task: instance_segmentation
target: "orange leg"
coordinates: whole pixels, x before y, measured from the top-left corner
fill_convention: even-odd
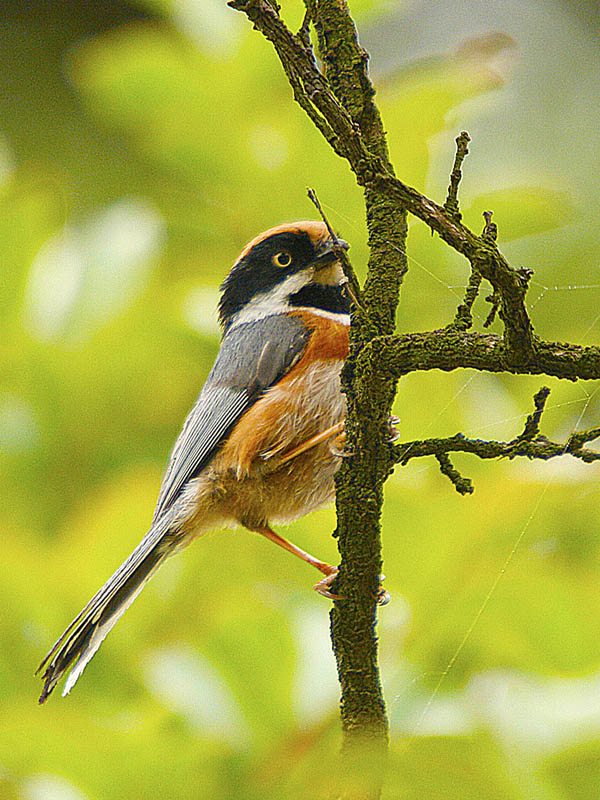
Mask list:
[[[300,558],[307,563],[315,567],[324,574],[324,578],[316,583],[314,587],[316,592],[330,599],[339,599],[339,596],[330,592],[329,587],[338,573],[338,568],[334,566],[321,561],[282,537],[267,526],[259,528],[254,528],[255,531],[284,549]]]
[[[331,439],[335,440],[330,445],[330,449],[333,455],[340,456],[348,455],[343,450],[345,442],[345,436],[344,431],[345,421],[342,421],[311,437],[304,442],[287,452],[276,462],[278,467],[284,464],[324,441]],[[398,417],[391,416],[389,422],[390,436],[388,440],[390,443],[396,441],[400,435],[394,426],[400,421]]]
[[[342,421],[311,437],[304,442],[294,448],[283,455],[277,462],[278,467],[324,441],[335,437],[343,431],[345,422]]]
[[[314,590],[322,596],[332,600],[343,599],[343,596],[332,593],[329,588],[339,573],[339,568],[321,561],[287,540],[275,532],[268,526],[259,528],[251,528],[255,531],[284,549],[300,558],[307,563],[315,567],[324,574],[324,578],[318,581],[314,586]],[[378,605],[386,605],[391,599],[390,595],[381,585],[377,598]],[[384,580],[385,576],[382,575],[380,580]]]

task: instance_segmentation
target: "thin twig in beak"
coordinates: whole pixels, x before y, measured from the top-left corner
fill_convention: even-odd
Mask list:
[[[315,191],[310,186],[307,190],[307,195],[318,211],[323,221],[336,248],[336,254],[341,265],[346,279],[345,287],[351,300],[357,309],[364,311],[364,307],[362,303],[360,283],[348,258],[345,248],[338,244],[339,240],[331,226],[322,208]]]

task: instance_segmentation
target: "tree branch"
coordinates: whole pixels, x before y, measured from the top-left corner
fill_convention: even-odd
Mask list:
[[[336,589],[343,598],[335,603],[330,615],[332,640],[341,688],[341,715],[344,734],[343,753],[351,769],[363,773],[364,797],[379,797],[383,771],[372,768],[372,760],[381,761],[386,752],[388,725],[377,665],[376,600],[382,567],[380,522],[383,484],[389,472],[388,421],[395,392],[395,378],[388,376],[375,376],[370,369],[356,369],[356,360],[363,347],[375,336],[393,332],[401,279],[406,270],[405,249],[407,228],[405,211],[374,188],[364,186],[370,253],[360,312],[354,314],[350,335],[350,353],[342,377],[342,389],[347,395],[346,442],[351,457],[344,460],[336,476],[337,536],[341,560]],[[353,129],[368,148],[380,158],[386,169],[392,172],[382,122],[373,100],[374,91],[367,73],[367,53],[360,47],[354,24],[344,3],[330,0],[312,0],[307,4],[316,30],[327,82],[336,98],[350,114]]]
[[[431,200],[397,179],[387,175],[377,175],[374,181],[407,206],[408,210],[423,221],[447,243],[469,260],[471,267],[490,283],[500,298],[500,316],[504,324],[507,362],[516,366],[525,365],[534,358],[533,339],[533,329],[525,307],[525,297],[532,272],[523,268],[515,269],[511,267],[497,247],[496,243],[485,236],[478,237],[462,224],[452,219],[444,209]]]
[[[397,378],[414,371],[437,369],[444,371],[452,371],[459,368],[471,368],[493,372],[508,372],[514,374],[543,374],[569,380],[600,378],[600,346],[588,346],[535,339],[535,359],[525,364],[514,364],[508,360],[505,338],[499,335],[457,330],[452,327],[420,333],[397,334],[373,339],[363,350],[359,357],[359,363],[370,362],[375,371],[387,373]]]
[[[600,460],[600,452],[584,448],[585,444],[600,437],[600,427],[572,433],[565,442],[553,442],[539,432],[540,422],[550,390],[544,386],[534,397],[535,412],[528,416],[524,429],[515,439],[507,442],[472,439],[461,433],[445,438],[410,441],[396,444],[394,450],[396,463],[405,466],[411,459],[434,455],[440,464],[440,471],[450,479],[459,493],[464,494],[473,492],[473,488],[470,481],[462,476],[452,465],[448,455],[453,452],[468,453],[483,459],[489,459],[525,457],[532,459],[548,460],[560,456],[569,455],[586,463],[592,463]]]
[[[600,348],[548,342],[535,337],[525,302],[531,270],[511,267],[497,246],[497,229],[490,212],[484,212],[486,226],[478,236],[462,223],[458,199],[462,163],[468,151],[469,134],[460,134],[446,201],[443,207],[398,179],[389,160],[385,134],[367,70],[368,55],[359,44],[354,24],[344,0],[305,0],[306,14],[298,35],[291,32],[280,17],[276,0],[230,0],[229,5],[247,15],[257,29],[272,43],[290,83],[295,99],[337,155],[346,159],[364,193],[371,255],[359,309],[354,310],[350,335],[350,353],[342,374],[342,389],[347,394],[346,443],[348,453],[336,476],[338,526],[336,532],[342,561],[336,588],[340,595],[331,613],[332,638],[342,690],[341,714],[346,754],[369,741],[376,756],[386,751],[387,721],[378,675],[375,607],[381,563],[380,524],[383,484],[395,462],[402,464],[415,457],[434,454],[442,471],[462,494],[472,492],[472,484],[453,467],[449,452],[469,452],[482,458],[512,457],[548,458],[567,453],[589,463],[600,455],[582,446],[600,434],[600,428],[573,434],[565,444],[548,441],[538,431],[547,391],[536,394],[536,406],[521,435],[511,442],[489,442],[469,439],[461,434],[449,438],[410,442],[394,446],[389,442],[389,417],[397,379],[414,370],[471,368],[518,374],[547,374],[570,380],[600,378]],[[413,214],[470,262],[471,273],[465,295],[453,321],[445,329],[400,335],[393,333],[400,284],[406,271],[406,212]],[[492,285],[492,309],[484,326],[490,325],[497,312],[504,326],[503,336],[472,332],[472,308],[484,278]],[[374,800],[380,796],[381,770],[376,768],[377,776],[362,789],[351,789],[352,800]],[[316,31],[323,72],[315,59],[310,36],[311,23]],[[365,761],[355,757],[348,762],[361,772]]]
[[[342,376],[342,389],[347,395],[346,443],[351,456],[344,459],[336,476],[337,536],[341,562],[335,589],[340,596],[331,613],[332,640],[342,692],[341,707],[344,752],[350,767],[364,774],[364,798],[379,798],[383,771],[369,769],[368,762],[379,761],[386,753],[388,726],[377,666],[376,607],[381,569],[380,521],[384,482],[392,466],[388,423],[397,381],[392,375],[376,375],[367,364],[357,369],[357,357],[368,342],[376,336],[389,335],[394,331],[400,284],[407,267],[405,252],[407,225],[404,204],[370,180],[371,165],[393,177],[382,121],[373,100],[374,90],[367,72],[367,55],[358,42],[356,30],[345,3],[338,0],[306,0],[307,14],[299,36],[295,36],[283,23],[274,4],[264,0],[232,0],[231,6],[246,13],[260,31],[272,42],[294,90],[294,96],[337,154],[347,159],[365,193],[370,253],[360,312],[354,314],[350,334],[350,351]],[[315,27],[325,74],[320,73],[311,49],[306,21],[310,19]]]
[[[477,236],[445,209],[396,177],[387,158],[386,145],[374,146],[377,136],[377,125],[372,124],[372,114],[358,114],[354,105],[357,88],[353,89],[347,104],[352,113],[344,107],[347,97],[340,101],[324,76],[320,73],[311,50],[287,28],[273,5],[267,0],[230,0],[230,6],[247,14],[257,28],[272,42],[287,73],[294,72],[294,94],[302,93],[301,107],[313,106],[309,116],[318,111],[331,129],[326,138],[337,154],[347,159],[360,185],[379,202],[372,202],[372,210],[384,205],[389,214],[404,208],[423,221],[448,244],[467,258],[472,268],[488,280],[500,298],[499,313],[505,328],[507,362],[523,366],[533,359],[533,329],[525,307],[525,296],[531,271],[512,268],[489,235]],[[342,37],[343,47],[337,40],[330,59],[323,55],[325,61],[350,63],[352,67],[336,68],[337,91],[342,85],[340,75],[346,75],[344,86],[350,86],[349,76],[356,76],[356,64],[365,65],[365,53],[358,45],[354,32],[348,40]],[[346,18],[346,35],[355,28],[344,4],[330,0],[313,0],[308,7],[324,29]],[[373,93],[370,82],[360,79],[361,91],[367,95],[363,104],[365,109],[371,107]],[[396,259],[376,236],[371,243],[388,251],[389,258]],[[323,35],[326,48],[331,41]]]

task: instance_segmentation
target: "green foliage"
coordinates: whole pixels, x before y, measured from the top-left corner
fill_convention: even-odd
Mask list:
[[[15,7],[0,50],[0,269],[2,384],[0,391],[0,474],[3,569],[0,581],[0,793],[3,798],[253,798],[327,797],[335,785],[338,733],[335,670],[327,645],[327,604],[310,591],[315,578],[305,565],[243,530],[214,532],[164,567],[107,640],[71,697],[36,707],[39,684],[31,673],[58,633],[137,542],[149,523],[166,455],[219,347],[213,310],[217,288],[239,248],[256,233],[282,220],[315,216],[304,189],[314,185],[332,223],[352,245],[352,259],[360,274],[367,252],[360,190],[291,100],[290,90],[267,44],[217,0],[194,17],[193,3],[139,2],[148,20],[110,3],[94,18],[59,2],[48,18]],[[387,483],[384,523],[386,585],[394,599],[380,614],[382,670],[391,716],[393,745],[386,798],[592,800],[598,793],[600,626],[597,465],[480,462],[465,456],[454,463],[475,481],[475,495],[460,498],[432,462],[413,460]],[[510,40],[500,38],[378,75],[379,98],[398,175],[444,201],[455,133],[465,127],[473,134],[461,197],[466,221],[477,228],[482,210],[494,209],[501,245],[512,261],[536,269],[529,296],[534,326],[543,336],[589,344],[598,338],[599,235],[589,198],[597,188],[577,144],[597,131],[563,134],[561,148],[542,167],[515,144],[509,172],[492,142],[476,126],[511,98],[488,62],[498,52],[514,53]],[[396,405],[403,439],[452,434],[510,439],[521,431],[539,379],[457,374],[413,374],[401,383]],[[414,222],[398,323],[401,330],[423,330],[449,322],[468,276],[464,261]],[[597,387],[554,383],[542,429],[556,438],[600,422]],[[336,560],[333,511],[328,508],[294,524],[289,536],[324,559]],[[358,8],[372,42],[404,8],[365,2]],[[527,136],[549,122],[534,105]],[[484,297],[474,307],[478,326],[488,313]],[[286,9],[300,24],[301,6]],[[522,60],[532,70],[524,36]]]

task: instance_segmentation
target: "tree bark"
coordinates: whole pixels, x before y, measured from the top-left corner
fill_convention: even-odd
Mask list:
[[[282,20],[276,0],[230,0],[229,5],[247,15],[257,29],[272,43],[290,83],[294,97],[338,156],[345,159],[363,190],[370,251],[366,280],[359,305],[353,309],[349,357],[343,372],[343,391],[347,394],[346,455],[337,476],[337,540],[342,561],[335,589],[340,595],[331,613],[331,633],[341,687],[341,709],[345,784],[337,796],[357,800],[375,800],[380,796],[388,735],[388,726],[377,664],[376,603],[382,566],[380,520],[384,482],[396,463],[405,464],[410,458],[434,455],[442,471],[463,495],[472,492],[471,482],[459,474],[450,461],[450,452],[467,452],[484,459],[522,456],[545,459],[567,453],[588,463],[600,459],[600,454],[583,446],[600,435],[600,427],[574,434],[564,443],[549,442],[538,430],[549,389],[540,390],[523,432],[511,442],[487,442],[457,434],[449,438],[391,444],[389,418],[398,378],[412,371],[435,369],[447,371],[462,368],[519,374],[543,374],[571,380],[600,378],[600,348],[545,341],[535,336],[525,301],[532,270],[512,267],[497,247],[492,212],[484,211],[485,224],[479,236],[463,225],[457,195],[470,136],[463,131],[457,139],[457,151],[444,206],[399,180],[390,162],[383,125],[367,70],[368,55],[360,44],[345,0],[305,0],[306,16],[300,31],[295,35]],[[406,255],[407,213],[415,215],[470,263],[470,273],[463,302],[446,328],[421,333],[394,334],[394,325],[400,285],[407,268]],[[471,309],[484,279],[493,287],[492,309],[484,327],[498,314],[503,324],[503,335],[472,331]],[[311,24],[315,30],[322,69],[317,63],[311,41]]]

